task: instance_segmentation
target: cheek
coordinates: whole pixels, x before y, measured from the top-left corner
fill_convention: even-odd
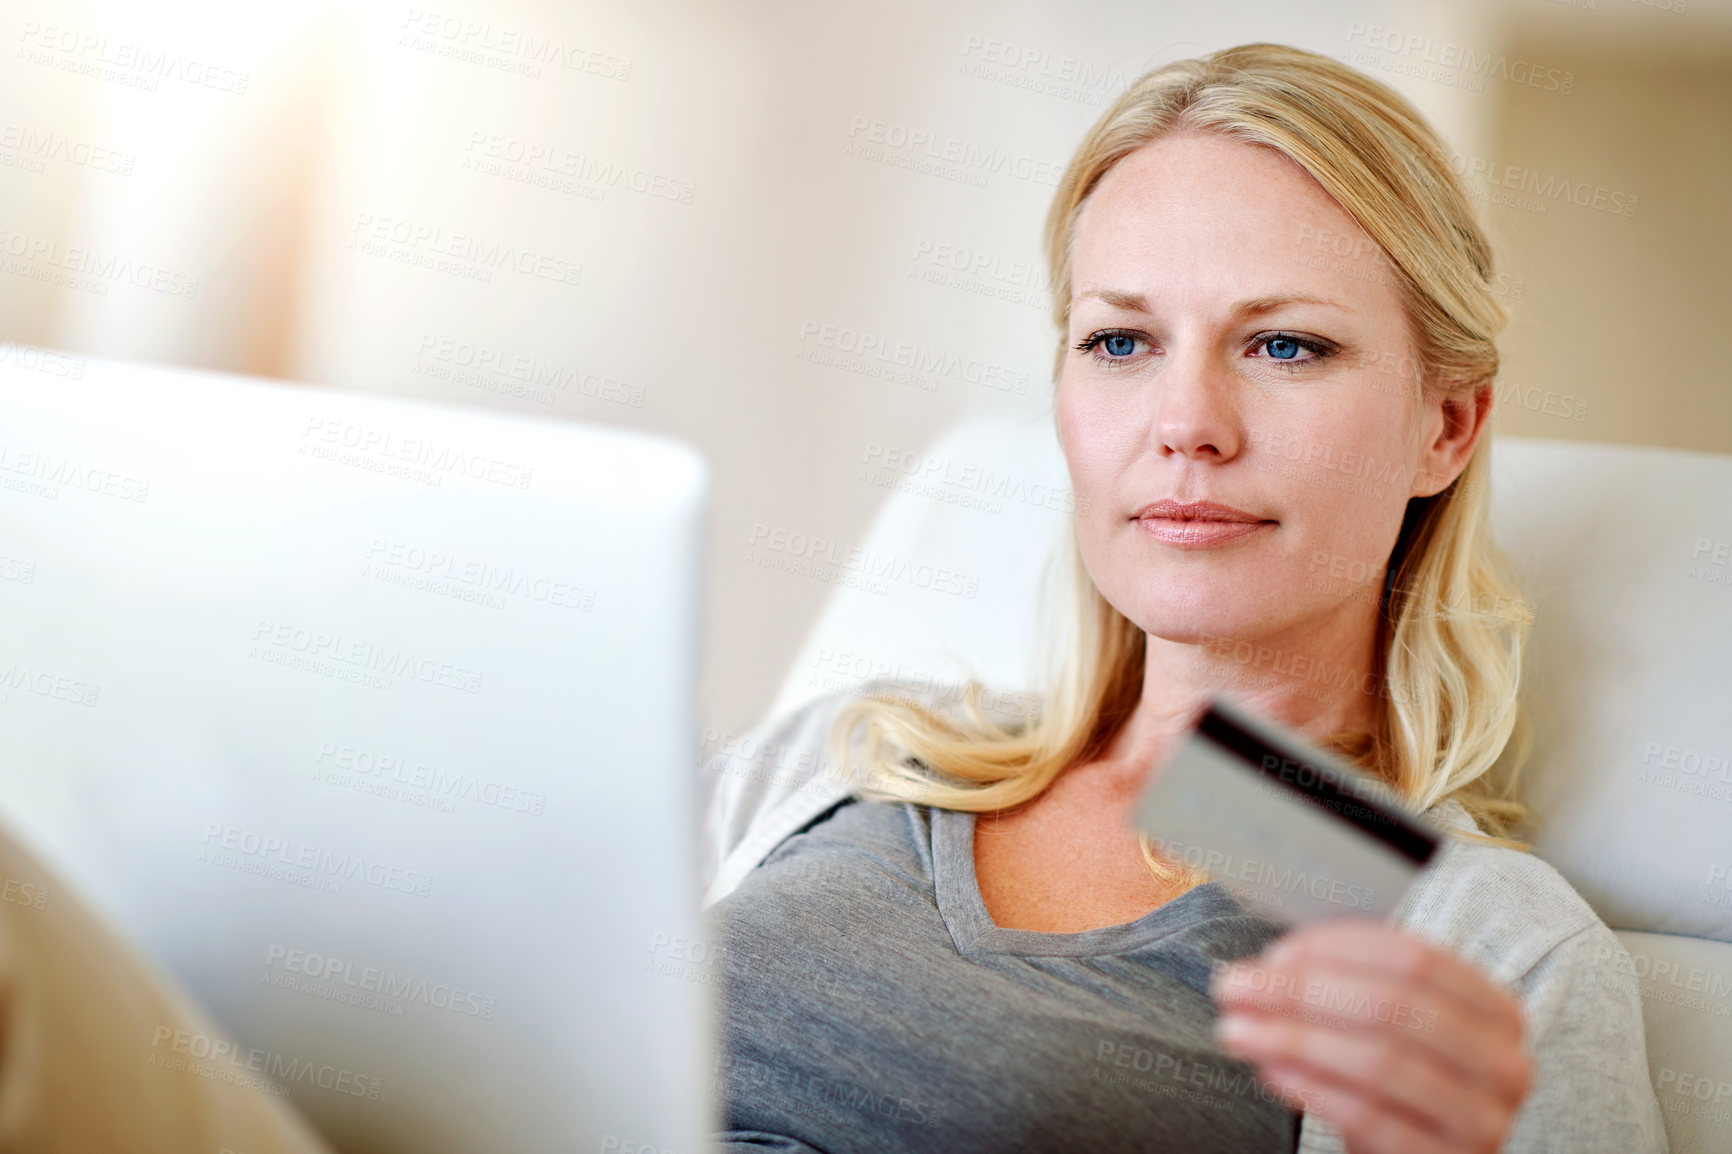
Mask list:
[[[1080,498],[1091,490],[1093,466],[1098,459],[1094,442],[1070,391],[1061,386],[1054,403],[1054,418],[1058,438],[1074,490]]]
[[[1295,422],[1264,446],[1270,483],[1279,485],[1283,505],[1290,513],[1303,566],[1334,569],[1347,564],[1357,571],[1381,564],[1402,521],[1412,481],[1413,455],[1394,425],[1367,415],[1360,420]]]
[[[1069,465],[1074,486],[1080,489],[1104,483],[1118,465],[1134,452],[1139,432],[1129,413],[1118,411],[1103,398],[1061,385],[1055,404],[1055,417],[1060,443]]]

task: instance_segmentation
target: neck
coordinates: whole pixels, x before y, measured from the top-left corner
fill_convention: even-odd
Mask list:
[[[1221,695],[1255,715],[1269,718],[1312,740],[1340,731],[1370,732],[1375,726],[1380,699],[1376,657],[1376,615],[1368,612],[1348,614],[1344,611],[1326,619],[1253,635],[1200,633],[1178,640],[1147,634],[1142,694],[1135,709],[1110,746],[1107,758],[1143,772],[1164,760],[1173,745],[1189,731],[1212,696]]]

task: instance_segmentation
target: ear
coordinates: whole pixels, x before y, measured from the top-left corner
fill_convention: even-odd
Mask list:
[[[1420,457],[1414,478],[1412,496],[1429,497],[1448,487],[1464,469],[1489,421],[1494,396],[1493,383],[1486,381],[1467,392],[1444,393],[1426,389],[1422,396]]]

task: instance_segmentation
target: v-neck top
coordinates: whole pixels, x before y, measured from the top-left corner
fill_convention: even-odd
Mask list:
[[[1000,928],[991,923],[973,869],[974,814],[848,796],[785,840],[704,915],[717,995],[714,1088],[723,1117],[715,1148],[726,1151],[861,1152],[1143,1151],[1161,1149],[1247,1154],[1295,1149],[1299,1116],[1257,1083],[1249,1066],[1224,1054],[1214,1045],[1208,984],[1214,965],[1258,952],[1280,927],[1247,911],[1218,883],[1198,886],[1132,922],[1067,934]]]
[[[1001,928],[993,922],[980,891],[974,853],[975,813],[936,809],[929,814],[937,908],[960,953],[967,958],[993,955],[1084,957],[1128,952],[1151,944],[1170,933],[1209,918],[1242,916],[1247,911],[1225,888],[1213,882],[1192,888],[1134,921],[1068,933]]]

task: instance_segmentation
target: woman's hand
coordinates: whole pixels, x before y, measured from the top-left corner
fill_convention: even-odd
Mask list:
[[[1413,935],[1378,922],[1354,918],[1315,922],[1289,931],[1261,955],[1218,970],[1211,991],[1222,1010],[1215,1029],[1223,1050],[1254,1065],[1262,1079],[1294,1108],[1306,1110],[1335,1126],[1351,1154],[1432,1154],[1498,1151],[1533,1080],[1520,1004],[1501,987],[1464,960]]]

